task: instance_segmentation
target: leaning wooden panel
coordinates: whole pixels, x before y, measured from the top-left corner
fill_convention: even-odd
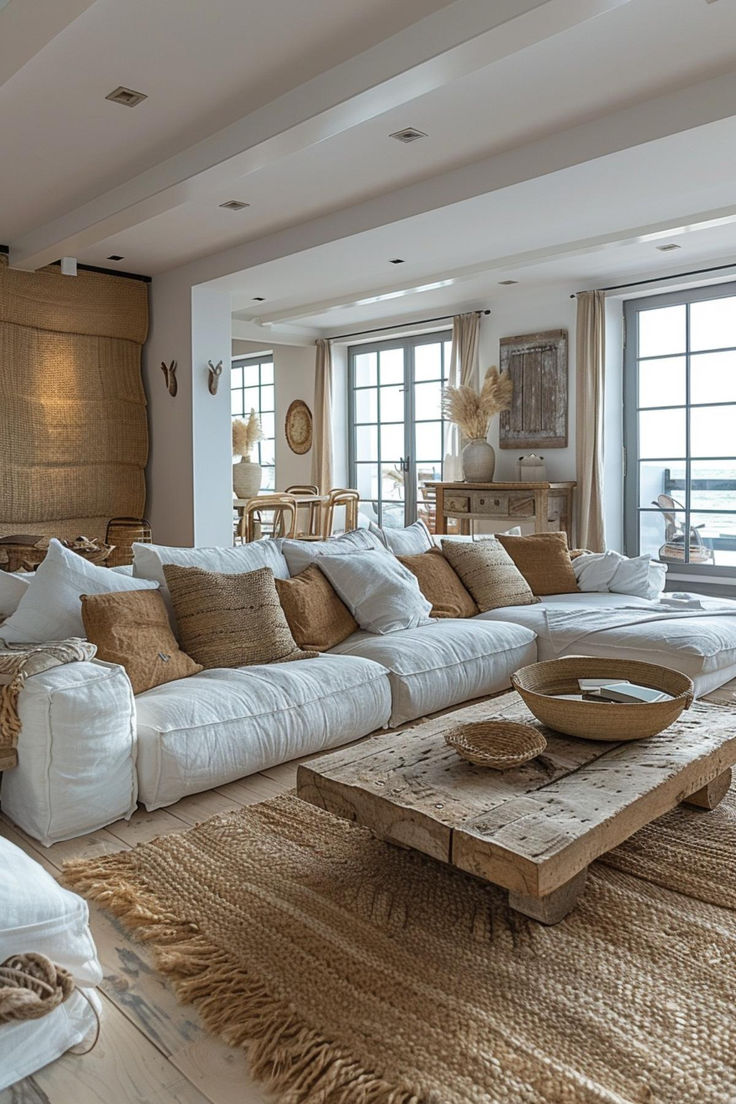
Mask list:
[[[568,335],[565,329],[503,338],[500,342],[500,369],[512,379],[513,389],[511,408],[500,415],[499,444],[502,449],[545,448],[565,448],[568,443]]]

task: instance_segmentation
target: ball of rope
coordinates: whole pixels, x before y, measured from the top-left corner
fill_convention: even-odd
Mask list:
[[[13,955],[0,965],[0,1024],[12,1021],[37,1019],[44,1016],[65,1001],[74,990],[74,982],[70,973],[65,969],[54,964],[44,955],[32,952]]]

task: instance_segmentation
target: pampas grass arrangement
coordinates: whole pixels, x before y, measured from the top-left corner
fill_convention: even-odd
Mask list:
[[[443,413],[446,418],[458,427],[463,437],[469,440],[485,439],[493,416],[510,407],[513,389],[513,383],[508,376],[501,375],[496,367],[492,366],[487,371],[479,391],[469,386],[446,387],[443,396]]]
[[[252,408],[247,422],[242,419],[234,419],[232,423],[232,447],[233,455],[239,455],[244,458],[250,458],[254,445],[263,438],[263,433],[259,419]]]

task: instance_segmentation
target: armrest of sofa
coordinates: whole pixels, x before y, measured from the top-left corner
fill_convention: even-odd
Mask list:
[[[137,804],[135,704],[131,684],[123,667],[96,661],[62,665],[27,679],[19,697],[18,710],[22,726],[18,744],[18,766],[3,773],[0,794],[0,807],[18,826],[45,845],[84,834],[120,818],[130,816]]]

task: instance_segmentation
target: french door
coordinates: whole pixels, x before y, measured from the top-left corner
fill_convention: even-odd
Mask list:
[[[449,373],[451,334],[444,332],[354,346],[349,349],[350,483],[360,491],[361,510],[383,527],[401,527],[421,517],[429,523],[433,520],[433,497],[426,492],[426,483],[442,479],[446,427],[441,408],[442,394]]]

